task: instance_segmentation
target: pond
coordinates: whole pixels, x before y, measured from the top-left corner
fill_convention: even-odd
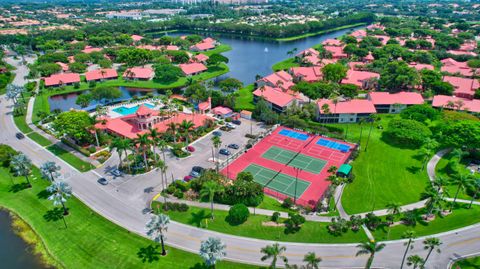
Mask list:
[[[13,232],[11,225],[12,220],[8,212],[0,210],[0,260],[2,264],[0,267],[2,268],[17,269],[22,269],[26,268],[33,269],[43,269],[48,268],[41,263],[38,257],[34,255],[31,251],[31,247],[27,244],[19,237]]]
[[[216,79],[223,79],[229,77],[237,78],[246,85],[254,82],[256,75],[264,76],[272,73],[272,65],[289,57],[286,53],[295,48],[299,51],[303,50],[318,44],[327,39],[340,37],[352,30],[364,28],[360,26],[355,28],[336,31],[321,35],[304,38],[299,40],[284,42],[279,42],[272,40],[264,40],[248,38],[232,37],[221,35],[213,37],[221,42],[231,46],[233,49],[222,54],[229,58],[229,64],[230,72]],[[67,94],[51,96],[49,100],[51,110],[59,109],[63,111],[73,108],[80,109],[81,107],[75,104],[76,98],[81,93],[71,93]],[[114,100],[117,102],[131,99],[134,96],[141,96],[145,95],[149,92],[153,92],[154,96],[158,94],[156,90],[148,89],[138,89],[119,87],[123,94],[121,98]],[[176,32],[169,35],[176,36],[192,34],[191,33],[183,32]],[[89,107],[84,109],[91,110],[95,108],[98,103],[92,102]]]

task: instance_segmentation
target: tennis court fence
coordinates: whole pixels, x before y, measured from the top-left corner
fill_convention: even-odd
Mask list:
[[[285,200],[287,198],[294,200],[293,198],[288,196],[284,194],[273,190],[266,187],[264,187],[264,193],[281,201]],[[318,203],[318,201],[321,201],[323,197],[319,198],[321,199],[315,200],[308,200],[300,198],[297,198],[296,200],[296,204],[301,206],[315,208]]]

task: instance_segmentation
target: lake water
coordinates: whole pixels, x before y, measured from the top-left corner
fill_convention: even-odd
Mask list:
[[[287,52],[295,48],[299,51],[306,49],[318,44],[327,39],[341,37],[352,29],[345,29],[322,35],[315,36],[293,41],[283,42],[279,42],[272,40],[262,40],[249,38],[231,37],[220,35],[212,35],[221,42],[231,46],[233,49],[222,54],[229,58],[229,64],[230,72],[216,79],[223,79],[229,77],[237,78],[246,85],[254,82],[256,75],[265,76],[272,73],[272,65],[283,60],[288,58]],[[79,93],[71,93],[69,94],[59,95],[50,97],[49,100],[51,110],[58,109],[64,111],[72,108],[79,109],[81,107],[75,104],[76,99]],[[123,94],[117,101],[127,100],[136,95],[143,95],[152,90],[130,89],[120,87]],[[173,36],[187,35],[191,33],[181,32],[176,32],[171,34]],[[95,108],[98,103],[92,102],[90,106],[84,109],[90,110]],[[353,30],[359,29],[364,27],[357,27]],[[152,93],[157,94],[154,89]]]
[[[1,263],[0,268],[19,269],[43,269],[48,268],[40,263],[39,259],[30,251],[31,247],[26,244],[23,240],[14,233],[11,227],[11,218],[8,212],[0,210],[0,259]]]

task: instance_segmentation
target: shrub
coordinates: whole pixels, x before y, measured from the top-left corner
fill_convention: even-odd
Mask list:
[[[80,88],[80,84],[78,83],[74,83],[74,89],[79,89]]]
[[[283,201],[282,206],[284,208],[290,209],[294,204],[292,199],[288,197],[289,198],[287,198]]]
[[[278,212],[274,212],[271,217],[271,221],[278,223],[278,221],[280,217],[280,213]]]
[[[11,164],[10,163],[12,156],[16,155],[17,153],[14,149],[9,146],[4,144],[0,144],[0,162],[3,167],[7,167]]]
[[[227,221],[232,225],[238,225],[244,223],[248,218],[250,214],[248,207],[243,204],[236,204],[230,208],[229,213],[227,217]]]
[[[305,223],[305,218],[302,216],[298,214],[294,213],[289,213],[289,218],[284,222],[285,224],[285,233],[294,233],[299,231],[300,229],[301,224]]]
[[[439,114],[438,110],[435,109],[428,105],[416,105],[408,107],[401,112],[400,115],[403,119],[408,119],[415,120],[420,122],[424,122],[428,119],[430,120],[434,120],[438,118]]]
[[[400,145],[419,146],[423,144],[426,138],[432,137],[432,133],[429,128],[425,125],[419,122],[414,120],[404,119],[395,119],[390,121],[386,131],[383,133],[387,136],[396,144]]]
[[[180,189],[176,189],[173,195],[177,198],[180,199],[182,199],[184,195],[184,194]]]
[[[176,192],[176,188],[174,184],[169,185],[166,190],[166,191],[168,194],[172,194]]]
[[[167,202],[162,204],[162,209],[165,211],[173,211],[184,212],[188,211],[189,207],[188,205],[184,203],[179,203]]]
[[[89,152],[91,153],[95,153],[96,151],[96,147],[94,146],[90,146],[88,149]]]
[[[257,137],[257,135],[253,135],[253,134],[248,133],[244,135],[246,136],[245,137],[249,138],[250,139],[256,139]]]
[[[175,181],[175,185],[177,189],[182,190],[180,191],[184,192],[188,190],[187,183],[180,180],[176,180],[178,181]]]
[[[229,116],[229,118],[226,118],[225,121],[228,122],[232,122],[232,120]]]

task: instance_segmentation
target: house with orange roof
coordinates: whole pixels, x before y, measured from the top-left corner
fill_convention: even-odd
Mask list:
[[[124,79],[137,80],[149,80],[153,78],[154,74],[154,72],[152,68],[144,67],[131,67],[133,68],[129,68],[123,73],[123,77]]]
[[[448,58],[441,60],[442,65],[441,70],[443,72],[444,72],[452,74],[458,74],[466,77],[470,77],[474,75],[474,74],[473,70],[469,67],[468,66],[466,62],[459,62],[451,58]]]
[[[471,100],[469,99],[452,96],[441,95],[437,95],[433,97],[432,104],[433,107],[441,108],[464,111],[476,113],[480,113],[480,100],[476,99]]]
[[[324,46],[324,49],[332,54],[332,58],[336,59],[340,59],[347,58],[348,56],[343,50],[344,46]]]
[[[459,77],[448,76],[444,76],[443,81],[446,82],[450,83],[454,88],[454,95],[458,97],[464,98],[473,99],[475,94],[475,91],[480,88],[480,84],[478,80],[476,79],[465,78]]]
[[[86,81],[102,81],[106,80],[117,79],[118,77],[117,71],[114,69],[96,69],[98,70],[94,70],[86,72],[85,75]]]
[[[274,87],[278,87],[283,89],[286,90],[290,89],[291,87],[295,85],[293,81],[293,77],[287,72],[283,70],[281,70],[273,73],[258,80],[255,83],[257,87],[267,86]]]
[[[63,73],[61,74],[54,74],[50,76],[43,79],[46,87],[62,86],[67,85],[71,85],[75,83],[79,83],[80,81],[80,75],[76,73]]]
[[[104,49],[100,48],[98,48],[90,46],[86,46],[82,51],[83,53],[87,53],[88,54],[94,52],[100,52]]]
[[[62,72],[67,72],[69,71],[69,67],[68,64],[66,64],[62,62],[56,62],[56,64],[60,66],[62,70]]]
[[[323,77],[322,70],[321,72],[321,67],[317,66],[312,66],[314,67],[294,67],[290,68],[289,72],[293,77],[294,81],[300,81],[313,82],[321,80]]]
[[[296,57],[298,57],[302,58],[307,56],[314,55],[318,56],[319,54],[319,53],[316,49],[310,48],[303,50],[296,54]]]
[[[274,111],[281,113],[286,111],[288,107],[292,105],[297,102],[296,96],[287,92],[280,88],[276,87],[272,87],[264,85],[258,88],[253,92],[254,98],[254,103],[256,103],[262,98],[269,104],[271,109]]]
[[[358,42],[359,41],[363,39],[363,38],[367,36],[367,32],[365,30],[361,29],[359,30],[357,30],[351,33],[350,35],[356,38]]]
[[[227,107],[222,106],[218,106],[214,108],[213,108],[211,112],[216,116],[217,116],[223,119],[229,118],[233,116],[234,116],[234,114],[233,110]]]
[[[136,34],[132,35],[131,36],[132,40],[135,42],[141,41],[144,37],[139,35],[134,35]]]
[[[215,44],[213,43],[205,42],[201,42],[191,46],[190,49],[192,51],[198,52],[201,51],[206,51],[211,50],[215,48]]]
[[[336,39],[327,39],[321,43],[323,44],[321,45],[326,46],[343,46],[343,44],[340,40]]]
[[[184,74],[188,76],[195,75],[206,71],[207,69],[207,68],[204,64],[195,62],[191,63],[181,64],[178,65]]]
[[[362,119],[368,119],[371,115],[376,113],[376,110],[372,101],[364,99],[360,99],[344,100],[336,102],[329,99],[322,99],[317,102],[317,120],[321,123],[353,123],[358,122]]]
[[[410,67],[414,68],[418,71],[420,71],[424,69],[433,70],[434,70],[434,66],[429,64],[424,64],[413,62],[411,62],[407,65]]]
[[[207,55],[203,54],[199,54],[194,56],[193,55],[192,59],[194,62],[198,62],[201,63],[206,64],[206,63],[209,58]]]
[[[352,84],[357,86],[362,89],[373,89],[377,87],[377,81],[380,77],[380,74],[367,71],[359,71],[351,69],[347,71],[346,78],[344,78],[341,82],[341,84]]]
[[[377,113],[400,113],[404,109],[412,105],[419,105],[424,103],[424,100],[421,94],[414,92],[407,92],[403,91],[398,93],[380,92],[368,92],[367,99],[371,101],[374,105]]]

